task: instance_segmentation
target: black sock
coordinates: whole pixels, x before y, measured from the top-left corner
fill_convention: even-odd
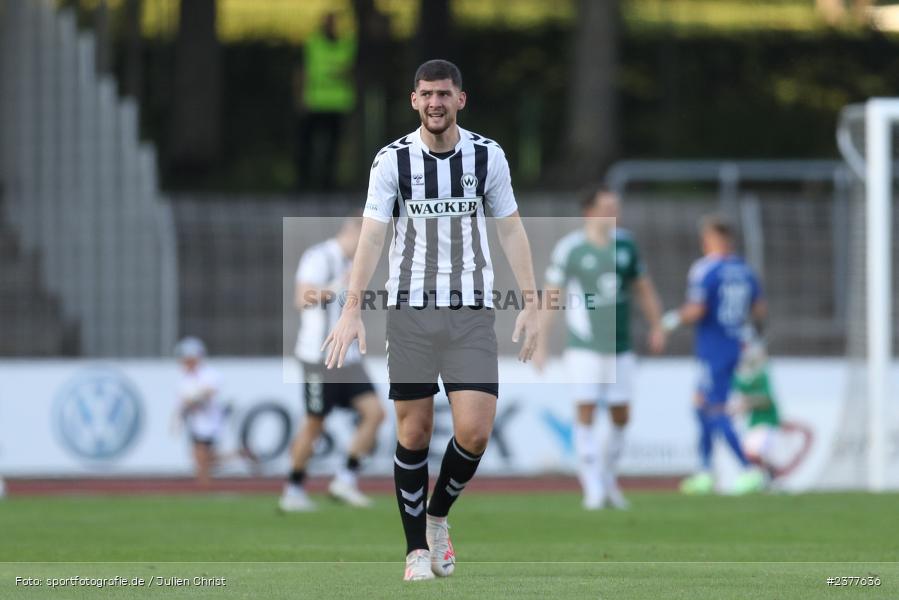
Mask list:
[[[467,483],[474,475],[482,455],[476,455],[464,449],[456,442],[455,438],[451,438],[442,461],[440,472],[435,484],[435,488],[428,505],[428,514],[438,517],[446,517],[453,503],[457,498]]]
[[[302,485],[306,475],[305,470],[297,470],[295,469],[291,471],[288,479],[291,484],[298,486]]]
[[[397,500],[407,542],[407,554],[417,549],[428,549],[426,538],[426,524],[425,505],[427,497],[428,483],[428,448],[420,450],[409,450],[397,443],[394,465],[394,476]]]
[[[358,458],[354,456],[348,456],[346,464],[346,468],[351,472],[355,472],[359,470],[360,462]]]

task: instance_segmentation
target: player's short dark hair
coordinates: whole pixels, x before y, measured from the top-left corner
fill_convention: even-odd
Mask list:
[[[700,226],[702,230],[708,229],[729,241],[734,241],[736,234],[736,227],[729,219],[719,214],[711,214],[703,216],[700,222]]]
[[[613,190],[605,184],[597,184],[586,188],[582,194],[580,204],[582,212],[591,209],[596,204],[598,197],[602,194],[614,194]]]
[[[413,89],[417,89],[419,81],[423,80],[428,81],[437,81],[445,79],[450,79],[455,87],[462,89],[462,77],[461,72],[457,66],[451,62],[441,59],[433,59],[421,64],[416,71],[413,82]]]

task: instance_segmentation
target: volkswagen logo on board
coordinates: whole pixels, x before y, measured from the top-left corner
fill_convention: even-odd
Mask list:
[[[79,372],[63,386],[57,396],[54,408],[54,424],[64,447],[79,457],[94,460],[110,460],[120,457],[133,445],[140,431],[142,420],[141,398],[135,386],[118,370],[106,367],[94,367]]]

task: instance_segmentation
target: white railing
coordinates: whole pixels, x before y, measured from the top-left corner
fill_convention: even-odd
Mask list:
[[[94,34],[77,31],[75,15],[69,10],[56,11],[52,0],[0,0],[0,181],[3,187],[4,218],[17,231],[22,249],[41,257],[41,285],[60,299],[66,319],[79,324],[82,355],[91,356],[143,356],[169,352],[177,332],[177,269],[174,227],[170,206],[158,190],[155,148],[139,141],[138,108],[132,99],[119,99],[114,78],[96,73]]]

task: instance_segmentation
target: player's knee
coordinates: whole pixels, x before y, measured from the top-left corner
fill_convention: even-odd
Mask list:
[[[613,424],[617,427],[621,428],[627,426],[629,422],[629,419],[627,415],[622,416],[618,417],[613,416],[611,420]]]
[[[398,442],[405,448],[412,450],[420,450],[430,446],[431,430],[416,429],[418,430],[407,429],[402,431],[398,431]]]
[[[433,411],[424,410],[426,411],[397,412],[396,418],[397,422],[397,428],[402,429],[408,428],[415,429],[426,429],[430,430],[433,426]]]
[[[363,420],[374,425],[379,425],[386,419],[386,413],[382,406],[376,400],[369,404],[366,408],[362,415]]]
[[[366,422],[371,424],[372,426],[377,427],[381,425],[385,419],[385,413],[382,409],[371,413],[365,416],[364,419]]]
[[[315,436],[316,437],[321,434],[323,427],[324,419],[316,416],[308,416],[304,424],[304,430],[307,435]]]
[[[415,419],[407,418],[397,423],[397,432],[398,440],[402,446],[411,450],[423,449],[429,445],[433,429],[433,422],[428,419]]]
[[[629,421],[629,412],[627,407],[614,407],[610,412],[610,417],[613,424],[618,427],[623,427],[627,425]]]
[[[593,423],[595,410],[595,405],[590,403],[578,403],[576,410],[576,417],[579,424],[586,425],[590,425]]]
[[[466,430],[460,430],[455,432],[455,436],[457,443],[470,452],[476,454],[481,454],[485,451],[489,441],[490,435],[490,431],[479,428],[473,428]]]

